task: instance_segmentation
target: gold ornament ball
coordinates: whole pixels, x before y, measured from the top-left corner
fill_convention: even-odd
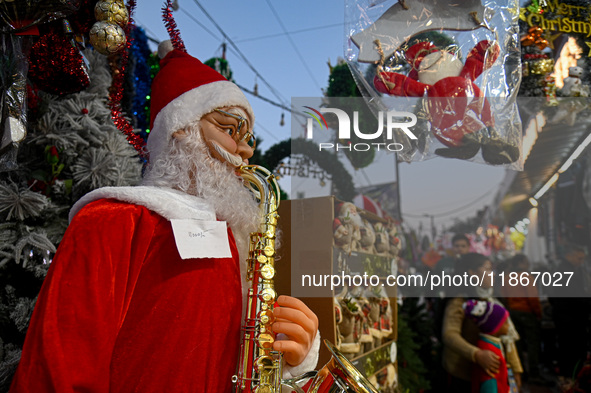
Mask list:
[[[96,20],[99,21],[114,23],[121,27],[125,27],[128,23],[129,19],[129,14],[127,8],[122,1],[118,0],[102,0],[96,3],[94,11]]]
[[[125,33],[121,27],[115,24],[101,21],[95,23],[89,31],[90,41],[91,45],[100,53],[104,55],[108,55],[116,53],[125,47],[126,43],[126,37]]]

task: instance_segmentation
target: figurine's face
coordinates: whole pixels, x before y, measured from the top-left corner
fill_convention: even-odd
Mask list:
[[[363,220],[363,225],[360,229],[361,233],[361,242],[364,247],[368,247],[374,244],[376,239],[376,235],[372,226],[367,220]]]
[[[358,226],[363,225],[362,219],[358,214],[356,206],[349,202],[345,202],[339,211],[339,219],[344,223],[352,223]]]
[[[438,51],[429,54],[423,58],[419,66],[418,73],[419,81],[426,84],[431,85],[444,78],[449,77],[455,77],[459,76],[464,64],[462,63],[455,54],[445,51]]]
[[[253,143],[254,139],[247,140],[252,134],[252,127],[244,110],[237,107],[228,107],[217,110],[203,116],[200,121],[200,125],[203,137],[212,157],[233,167],[238,167],[244,164],[248,164],[248,159],[254,154]]]

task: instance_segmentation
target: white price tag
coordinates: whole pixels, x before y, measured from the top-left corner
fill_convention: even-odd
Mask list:
[[[172,219],[171,222],[177,248],[182,259],[197,258],[226,258],[231,256],[227,227],[225,221],[214,221],[183,219]]]

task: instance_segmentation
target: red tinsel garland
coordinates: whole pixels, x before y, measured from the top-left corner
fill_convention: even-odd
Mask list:
[[[29,57],[29,61],[30,65],[28,77],[40,90],[59,95],[64,95],[78,92],[90,85],[90,78],[83,58],[78,49],[74,47],[68,38],[61,34],[52,31],[44,35],[32,46]]]
[[[125,134],[128,141],[136,150],[142,160],[147,161],[148,155],[145,149],[145,140],[135,133],[133,127],[123,115],[121,107],[121,102],[123,95],[123,90],[124,76],[128,61],[128,51],[131,45],[132,38],[130,33],[133,22],[132,15],[136,5],[135,0],[129,0],[127,6],[129,14],[129,22],[125,29],[127,40],[126,50],[120,52],[120,63],[119,67],[115,66],[113,72],[113,78],[110,91],[109,102],[113,121],[119,130]]]
[[[172,15],[172,5],[171,0],[167,0],[166,7],[162,8],[164,22],[173,46],[174,48],[182,51],[187,52],[183,41],[180,36],[180,32],[177,27],[176,22]]]

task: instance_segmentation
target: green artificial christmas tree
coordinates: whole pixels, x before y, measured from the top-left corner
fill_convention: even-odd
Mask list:
[[[436,374],[435,370],[442,368],[439,364],[433,365],[436,369],[427,369],[425,362],[433,358],[431,345],[432,323],[426,311],[424,304],[418,304],[418,298],[405,298],[403,307],[399,308],[398,321],[398,339],[397,343],[398,353],[397,359],[398,363],[399,384],[398,389],[401,392],[416,392],[427,391],[431,388],[430,379]]]
[[[93,51],[86,51],[85,55],[89,62],[91,85],[82,92],[61,97],[39,92],[39,105],[29,112],[28,135],[19,147],[16,162],[2,167],[0,184],[0,392],[7,391],[20,356],[20,351],[37,295],[53,256],[68,224],[68,212],[75,201],[85,194],[98,187],[133,185],[140,181],[142,164],[133,148],[113,123],[108,103],[111,74],[105,57]]]

